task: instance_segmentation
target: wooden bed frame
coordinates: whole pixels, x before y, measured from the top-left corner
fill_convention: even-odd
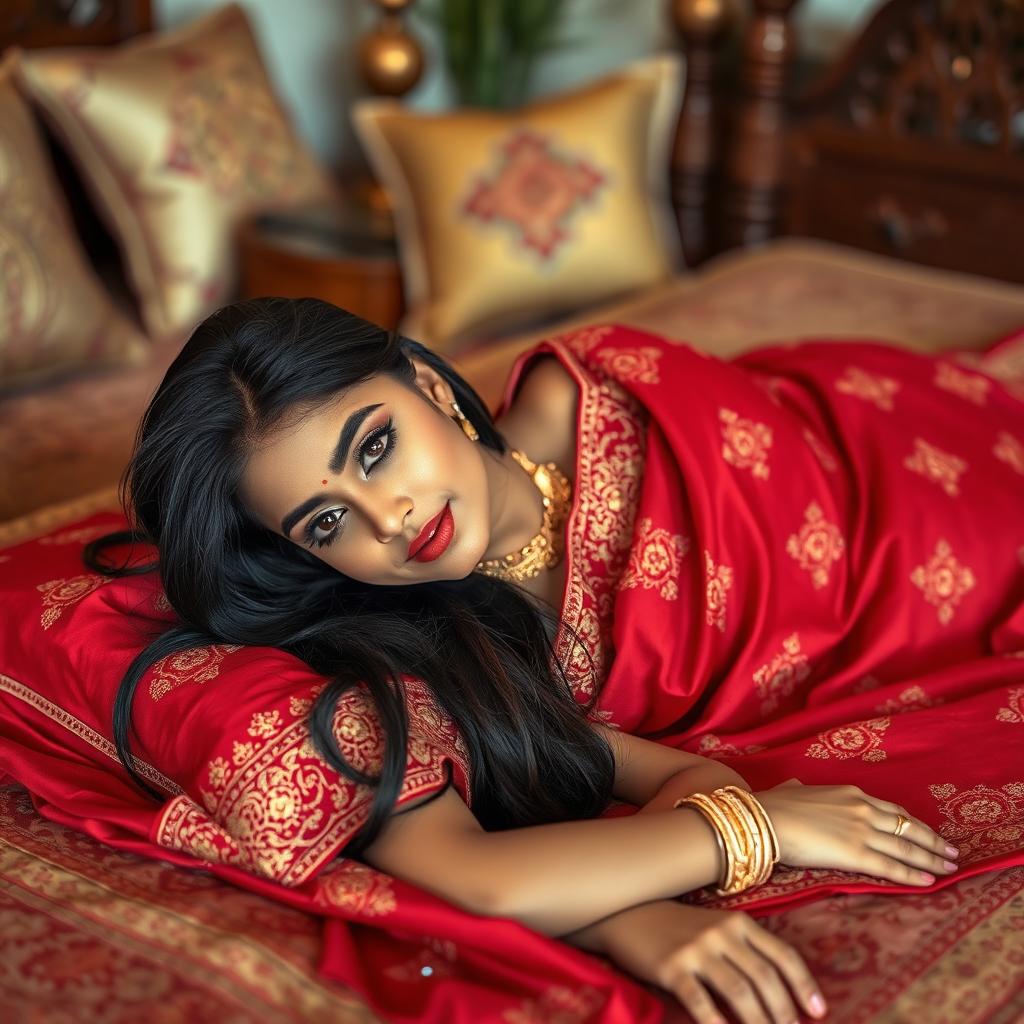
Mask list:
[[[792,15],[798,0],[754,0],[733,81],[724,82],[722,55],[730,28],[723,0],[672,0],[667,4],[688,62],[687,79],[671,161],[672,197],[690,267],[725,249],[755,245],[779,234],[817,237],[930,265],[1024,283],[1024,261],[1018,257],[1024,232],[1024,0],[892,0],[882,5],[844,53],[800,92],[791,88],[797,53]],[[83,6],[11,0],[0,12],[0,47],[112,44],[153,28],[150,0],[98,0],[82,18]],[[366,63],[373,46],[361,50],[370,87],[400,95],[416,82],[423,62],[418,47],[402,26],[400,11],[408,2],[384,5],[383,23],[363,43],[400,41],[410,59],[398,79],[372,75]]]

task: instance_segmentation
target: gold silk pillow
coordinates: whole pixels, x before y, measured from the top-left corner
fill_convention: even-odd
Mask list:
[[[437,115],[414,112],[393,101],[365,100],[355,106],[355,121],[376,173],[391,197],[397,227],[408,313],[402,331],[443,350],[454,351],[469,343],[653,284],[669,276],[679,261],[679,240],[668,197],[668,156],[679,98],[679,64],[673,57],[643,60],[586,88],[546,99],[513,112],[466,110]]]
[[[143,361],[149,350],[141,334],[116,309],[91,268],[74,229],[32,112],[15,87],[12,57],[0,62],[0,389],[20,385],[57,372],[83,366]]]
[[[235,231],[240,220],[251,213],[332,199],[334,187],[311,153],[296,136],[270,82],[246,16],[237,5],[229,5],[177,31],[144,37],[115,48],[100,50],[50,50],[21,54],[22,78],[32,98],[40,105],[74,158],[120,246],[147,330],[157,336],[187,330],[211,309],[231,298],[236,282]]]

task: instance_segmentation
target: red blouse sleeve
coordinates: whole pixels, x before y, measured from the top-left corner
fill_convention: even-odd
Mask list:
[[[203,860],[233,864],[286,885],[300,885],[341,852],[367,820],[375,789],[355,783],[324,761],[314,747],[307,724],[307,714],[326,682],[295,659],[274,650],[215,647],[176,656],[181,666],[158,663],[142,683],[147,692],[136,697],[137,716],[151,723],[144,733],[147,759],[180,784],[185,793],[169,801],[156,823],[151,838],[160,845],[191,854]],[[468,756],[458,731],[421,680],[406,677],[404,684],[409,724],[405,774],[397,806],[452,785],[469,805]],[[332,732],[348,764],[376,776],[383,760],[384,734],[370,696],[362,685],[346,693],[336,705]],[[170,675],[174,684],[167,690],[162,682]],[[147,714],[137,714],[148,701]]]

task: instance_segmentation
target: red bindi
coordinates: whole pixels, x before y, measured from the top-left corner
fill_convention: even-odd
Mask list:
[[[325,487],[328,483],[328,480],[323,478],[322,483]]]

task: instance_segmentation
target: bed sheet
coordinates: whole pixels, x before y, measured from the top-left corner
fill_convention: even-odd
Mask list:
[[[39,815],[24,789],[9,783],[0,787],[0,1017],[9,1024],[61,1022],[235,1024],[318,1021],[357,1024],[380,1020],[352,992],[316,976],[320,929],[317,918],[221,881],[206,873],[116,851]],[[1024,867],[978,875],[948,888],[927,894],[834,896],[760,921],[801,950],[830,1004],[829,1024],[1003,1024],[1024,1019]],[[505,1024],[581,1024],[585,1021],[539,1012]],[[666,1022],[689,1019],[666,1001]]]

